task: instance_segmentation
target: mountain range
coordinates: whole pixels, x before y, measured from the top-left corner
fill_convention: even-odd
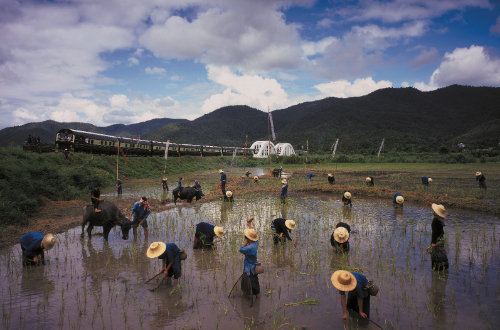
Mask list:
[[[460,142],[475,148],[498,146],[500,141],[500,88],[451,85],[434,91],[422,92],[412,87],[381,89],[364,96],[347,98],[328,98],[316,101],[303,103],[272,112],[277,142],[287,142],[300,149],[309,147],[309,150],[330,150],[336,139],[340,138],[339,149],[345,152],[368,150],[375,152],[384,137],[386,148],[393,150],[416,151],[436,151],[442,145],[451,147]],[[114,125],[106,127],[98,127],[84,123],[60,123],[48,121],[7,128],[0,131],[0,146],[6,146],[13,142],[18,145],[34,132],[42,135],[42,142],[53,141],[56,132],[62,128],[72,128],[120,136],[140,136],[144,139],[208,145],[243,146],[248,133],[248,146],[255,141],[268,139],[268,116],[265,112],[244,105],[223,107],[191,121],[164,118],[131,125]]]

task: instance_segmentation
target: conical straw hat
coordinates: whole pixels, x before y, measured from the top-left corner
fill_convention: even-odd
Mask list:
[[[479,176],[483,173],[480,172],[476,172],[476,176]]]
[[[432,178],[428,178],[428,182],[431,183],[433,181]]]
[[[443,205],[433,203],[432,206],[433,211],[439,216],[443,218],[447,217],[446,216],[446,211]]]
[[[294,220],[286,220],[285,223],[285,225],[288,229],[293,230],[296,228],[296,225]]]
[[[166,250],[166,244],[162,242],[153,242],[149,247],[146,254],[147,254],[147,257],[151,258],[155,258],[161,256]]]
[[[332,173],[328,173],[328,176],[331,177],[334,175]]]
[[[404,202],[404,200],[403,196],[397,196],[396,199],[396,203],[399,204],[403,204]]]
[[[366,177],[365,181],[366,179],[366,182],[371,182],[371,178],[370,177]]]
[[[254,180],[258,180],[260,178],[258,176],[254,176],[253,178]]]
[[[245,237],[246,237],[252,241],[258,241],[259,239],[259,237],[257,233],[254,229],[252,229],[246,228],[248,229],[244,229],[244,233]]]
[[[331,277],[332,285],[333,283],[334,287],[341,291],[351,291],[355,289],[357,285],[357,281],[353,274],[347,271],[343,270],[338,270],[333,273]]]
[[[349,233],[347,229],[343,227],[339,227],[335,229],[334,234],[334,239],[339,243],[345,243],[349,238]]]
[[[221,169],[220,168],[219,173],[223,173],[225,172]]]
[[[287,184],[287,180],[285,179],[283,179],[282,182],[282,184]]]
[[[214,227],[214,232],[218,237],[222,237],[224,233],[223,228],[218,226],[217,226]]]
[[[227,192],[226,190],[226,197],[231,198],[233,194],[232,195],[232,191],[228,190]]]
[[[350,199],[351,197],[351,193],[350,192],[346,192],[345,191],[344,196],[346,199]]]
[[[53,234],[49,233],[47,234],[46,234],[42,240],[42,243],[45,250],[49,250],[53,248],[56,242],[56,239]]]

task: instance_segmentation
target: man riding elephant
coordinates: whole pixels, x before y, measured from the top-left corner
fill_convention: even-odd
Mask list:
[[[90,204],[83,207],[82,214],[83,212],[82,230],[81,237],[84,238],[84,232],[85,226],[88,222],[89,224],[87,231],[89,238],[91,238],[91,233],[94,226],[102,226],[104,239],[107,241],[111,229],[116,225],[121,226],[123,239],[128,239],[129,231],[132,224],[130,220],[125,217],[117,207],[116,205],[108,201],[104,201],[99,204],[102,212],[96,213],[94,211],[94,206]]]
[[[172,192],[173,197],[174,201],[174,204],[176,204],[177,199],[185,200],[189,203],[191,203],[194,197],[197,200],[201,199],[204,195],[201,189],[196,189],[192,187],[184,187],[180,193],[179,195],[179,191],[178,188],[174,189]]]

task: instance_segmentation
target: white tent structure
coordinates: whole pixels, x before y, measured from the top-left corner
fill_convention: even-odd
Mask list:
[[[250,149],[253,150],[253,157],[258,158],[265,158],[269,157],[269,153],[276,154],[276,150],[278,150],[278,156],[289,156],[295,154],[293,147],[288,143],[279,143],[275,146],[272,142],[266,141],[256,141],[251,145]]]

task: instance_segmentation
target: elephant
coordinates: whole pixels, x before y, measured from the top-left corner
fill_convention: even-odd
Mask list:
[[[114,203],[107,201],[102,201],[99,205],[100,213],[95,213],[93,204],[89,204],[83,207],[82,214],[83,212],[82,230],[81,237],[84,238],[84,232],[85,226],[88,222],[89,224],[87,231],[89,238],[91,238],[91,233],[94,226],[102,226],[104,239],[107,241],[111,229],[116,225],[121,226],[122,232],[122,237],[124,240],[128,239],[130,230],[132,223],[129,219],[125,217]]]
[[[174,201],[174,204],[176,204],[177,199],[186,200],[189,204],[196,196],[196,200],[197,200],[201,199],[204,195],[201,190],[198,189],[198,190],[191,187],[184,187],[181,192],[179,197],[179,194],[178,196],[179,188],[175,188],[172,192]]]

